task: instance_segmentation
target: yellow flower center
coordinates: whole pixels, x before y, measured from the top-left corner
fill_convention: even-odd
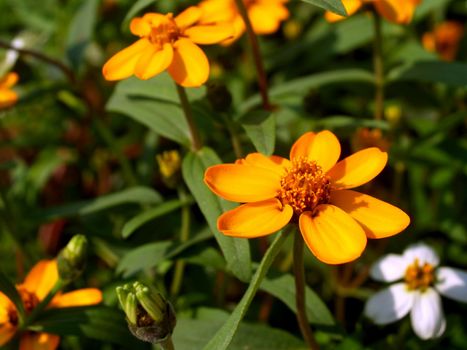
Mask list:
[[[330,178],[323,173],[322,169],[315,161],[311,161],[306,158],[302,157],[292,161],[292,166],[287,170],[285,175],[281,179],[281,188],[277,197],[284,205],[289,204],[293,209],[295,214],[299,215],[305,211],[310,211],[313,213],[315,208],[319,205],[329,203],[330,197]]]
[[[157,25],[153,25],[149,34],[148,38],[151,43],[156,45],[160,47],[167,43],[174,43],[180,36],[180,31],[175,22],[172,14],[167,14],[164,19],[160,21]]]
[[[28,291],[21,287],[18,287],[18,292],[22,300],[26,313],[28,314],[39,304],[39,300],[35,294]],[[8,321],[12,326],[17,326],[19,320],[17,311],[13,304],[10,304],[7,309]]]
[[[415,259],[414,263],[408,266],[405,273],[405,281],[407,285],[409,290],[419,290],[423,291],[433,284],[434,280],[434,267],[427,263],[420,265],[418,259]]]

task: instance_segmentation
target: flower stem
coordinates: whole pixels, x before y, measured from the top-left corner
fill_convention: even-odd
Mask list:
[[[373,15],[374,32],[373,51],[374,76],[375,80],[375,105],[374,118],[377,120],[382,120],[384,113],[384,94],[385,96],[384,87],[385,82],[384,71],[383,57],[382,48],[382,24],[380,16],[374,12]]]
[[[304,264],[303,255],[303,249],[304,245],[303,239],[298,229],[295,233],[294,246],[294,263],[293,268],[295,279],[296,299],[297,319],[301,332],[309,348],[313,350],[320,349],[314,337],[308,321],[306,313],[305,292]]]
[[[180,240],[181,243],[185,242],[189,239],[190,227],[190,204],[191,203],[187,202],[188,197],[186,191],[182,186],[178,189],[179,197],[180,201],[185,202],[181,209],[181,217]],[[184,272],[185,266],[185,262],[180,260],[175,263],[174,275],[171,286],[171,293],[172,297],[178,296],[183,279]]]
[[[189,127],[191,142],[191,147],[193,151],[199,150],[202,146],[199,135],[198,131],[194,122],[191,106],[188,99],[185,89],[181,86],[175,83],[177,91],[184,114]]]
[[[270,111],[273,110],[269,100],[267,79],[263,63],[260,52],[259,46],[258,39],[254,31],[245,5],[243,0],[235,0],[238,10],[245,24],[246,29],[249,39],[252,50],[253,57],[258,77],[258,83],[262,100],[263,109]]]

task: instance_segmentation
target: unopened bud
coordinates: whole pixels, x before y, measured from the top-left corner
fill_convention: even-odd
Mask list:
[[[142,341],[146,341],[155,344],[165,342],[171,335],[176,324],[176,320],[175,313],[172,306],[161,294],[149,287],[139,282],[135,282],[131,284],[127,284],[122,287],[117,287],[116,291],[120,303],[126,315],[129,328],[133,335]]]
[[[385,118],[390,124],[394,125],[398,124],[402,116],[402,111],[399,105],[397,105],[393,104],[386,107],[384,112]]]
[[[87,242],[87,238],[83,235],[75,235],[69,242],[60,252],[57,258],[58,272],[60,277],[63,281],[68,282],[72,281],[76,279],[81,275],[84,270],[86,262]]]
[[[156,158],[163,181],[167,187],[171,188],[175,188],[178,184],[180,180],[180,176],[181,160],[179,152],[176,150],[172,150],[170,151],[166,151],[161,154],[157,154]]]

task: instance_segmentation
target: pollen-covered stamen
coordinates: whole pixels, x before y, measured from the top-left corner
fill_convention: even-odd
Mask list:
[[[160,21],[157,25],[153,25],[150,33],[148,38],[151,43],[156,45],[160,47],[167,43],[173,43],[179,39],[180,35],[180,31],[176,24],[172,14],[167,14],[164,19]]]
[[[28,314],[39,304],[39,300],[35,294],[28,291],[23,288],[19,287],[18,290],[26,312]],[[13,304],[10,304],[7,311],[8,318],[8,322],[13,326],[17,326],[19,320],[17,311]]]
[[[315,161],[311,161],[306,158],[302,157],[292,161],[292,165],[281,179],[281,188],[278,194],[278,198],[284,205],[289,204],[293,209],[295,214],[298,215],[305,211],[309,211],[313,212],[318,205],[329,203],[330,197],[330,178],[323,173],[322,169]]]
[[[434,283],[434,267],[427,263],[420,265],[418,259],[415,259],[414,263],[408,266],[405,273],[405,281],[407,286],[409,290],[419,290],[423,291],[425,290]]]

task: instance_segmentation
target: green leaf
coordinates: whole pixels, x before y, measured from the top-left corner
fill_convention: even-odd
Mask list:
[[[225,323],[228,318],[229,314],[222,310],[201,308],[196,309],[193,316],[180,315],[173,336],[174,345],[177,350],[185,350],[202,349],[212,335]],[[304,350],[307,348],[305,344],[294,336],[284,331],[263,325],[248,323],[241,323],[228,349],[231,350],[243,350],[247,349],[256,350]]]
[[[22,317],[23,319],[25,312],[24,305],[20,296],[15,286],[1,270],[0,272],[0,292],[1,292],[6,296],[12,301],[19,313],[21,319]]]
[[[295,291],[294,277],[289,274],[268,274],[262,282],[260,288],[284,302],[292,311],[296,312]],[[307,286],[305,290],[306,308],[307,317],[310,323],[324,325],[328,326],[336,324],[330,312],[325,304],[315,292]]]
[[[427,82],[442,83],[453,86],[465,87],[467,84],[467,64],[463,63],[455,62],[429,61],[418,61],[395,69],[389,73],[388,81],[392,82],[399,81],[412,81]]]
[[[270,98],[277,98],[285,95],[302,94],[309,89],[331,84],[336,83],[342,84],[344,82],[363,82],[373,84],[374,78],[372,74],[366,70],[356,69],[347,69],[343,70],[334,70],[332,71],[319,73],[289,81],[281,84],[270,89]],[[243,113],[261,102],[261,99],[259,95],[255,95],[245,101],[240,105],[239,110]]]
[[[310,4],[317,6],[329,11],[333,12],[342,16],[347,16],[347,13],[345,8],[343,5],[341,0],[301,0],[303,1]]]
[[[111,308],[102,306],[96,306],[92,307],[78,307],[54,309],[45,310],[37,321],[29,327],[33,331],[52,333],[62,335],[80,336],[112,343],[120,345],[126,348],[139,348],[139,342],[131,335],[125,322],[123,313]]]
[[[156,2],[158,0],[136,0],[130,9],[127,13],[122,23],[122,28],[126,30],[129,25],[130,20],[142,10],[152,4]]]
[[[67,57],[75,70],[84,62],[83,58],[85,50],[91,41],[94,29],[99,1],[97,0],[88,0],[83,2],[82,2],[71,23],[67,38],[66,51]]]
[[[227,320],[205,347],[202,349],[207,350],[224,350],[228,348],[239,326],[241,321],[245,315],[263,279],[271,265],[274,259],[279,252],[283,243],[287,237],[287,235],[284,230],[277,235],[265,254],[248,287],[240,302],[238,304]]]
[[[162,201],[162,197],[154,190],[150,188],[138,186],[126,189],[122,191],[99,197],[92,200],[77,202],[55,207],[44,209],[34,214],[39,220],[49,220],[63,217],[88,215],[120,205],[128,203],[149,204],[157,203]]]
[[[127,278],[142,270],[153,267],[154,266],[165,260],[173,258],[187,249],[203,241],[210,239],[213,235],[207,230],[203,230],[194,237],[183,243],[177,243],[173,241],[163,241],[152,243],[142,245],[132,250],[121,258],[116,270],[118,273],[122,273],[124,278]]]
[[[140,227],[150,221],[154,219],[169,213],[185,205],[193,202],[192,199],[186,201],[182,201],[178,199],[175,199],[170,201],[164,202],[156,207],[147,210],[129,220],[125,224],[122,229],[122,237],[127,238],[135,231]]]
[[[327,129],[332,129],[334,130],[340,128],[348,130],[351,129],[355,129],[361,127],[378,128],[384,130],[389,130],[389,123],[386,121],[370,119],[365,119],[347,116],[331,116],[314,121],[313,122],[314,127],[318,128]]]
[[[240,122],[245,130],[247,135],[250,139],[258,152],[266,155],[270,155],[274,152],[276,129],[275,115],[266,111],[259,110],[257,111],[252,111],[241,117]]]
[[[226,236],[221,233],[217,230],[217,219],[224,211],[232,209],[234,205],[223,200],[211,192],[205,184],[203,179],[205,170],[210,166],[221,163],[221,161],[213,150],[205,147],[195,153],[191,152],[187,154],[183,161],[182,168],[183,177],[185,181],[207,221],[209,226],[215,237],[222,251],[227,262],[227,268],[237,277],[243,281],[249,281],[251,274],[251,261],[249,243],[247,239],[234,238]]]

